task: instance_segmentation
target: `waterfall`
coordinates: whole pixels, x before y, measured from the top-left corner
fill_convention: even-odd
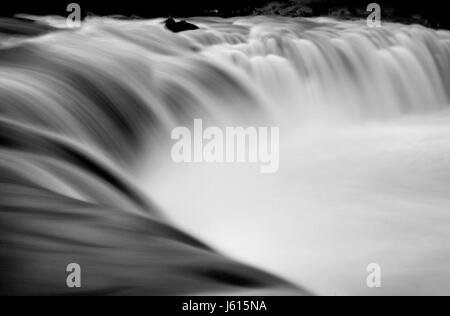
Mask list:
[[[30,247],[22,252],[10,250],[15,260],[31,259],[50,277],[71,253],[63,247],[69,245],[90,268],[104,270],[100,275],[92,274],[91,291],[134,291],[129,286],[152,268],[148,283],[139,288],[152,293],[180,293],[154,285],[168,277],[168,286],[181,284],[182,294],[211,290],[226,291],[268,287],[293,291],[286,280],[319,294],[374,294],[365,284],[366,266],[374,261],[383,267],[385,283],[379,294],[449,293],[450,259],[449,237],[450,121],[450,32],[386,22],[381,28],[368,28],[363,21],[339,21],[327,18],[296,19],[276,17],[192,18],[201,29],[177,34],[165,30],[162,20],[131,20],[91,17],[78,29],[64,29],[64,19],[56,17],[32,17],[55,28],[37,36],[0,36],[0,166],[4,173],[0,216],[6,221],[11,217],[24,221],[5,224],[4,234],[12,247]],[[252,165],[194,164],[177,166],[170,158],[170,132],[175,126],[190,125],[198,117],[211,126],[278,126],[281,130],[280,172],[273,175],[260,175]],[[151,251],[166,253],[166,269],[152,263]],[[206,276],[215,280],[208,284],[189,289],[189,281]],[[136,265],[138,272],[116,278],[125,264]],[[20,280],[25,284],[49,285],[41,279],[27,275]],[[99,257],[112,258],[113,264],[102,267],[106,260],[92,258],[95,249],[101,249]],[[194,274],[204,264],[218,270]],[[52,264],[44,252],[52,252],[57,257]],[[195,255],[198,262],[186,262],[185,255]],[[164,236],[166,242],[153,242],[153,236]],[[227,270],[227,257],[237,261]],[[218,275],[230,276],[226,285]],[[8,277],[21,279],[11,272]],[[219,255],[205,244],[225,255]],[[53,216],[56,222],[44,219]]]

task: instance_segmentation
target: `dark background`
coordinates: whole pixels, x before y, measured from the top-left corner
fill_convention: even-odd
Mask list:
[[[37,0],[33,1],[13,0],[7,0],[0,3],[0,16],[11,16],[18,13],[26,13],[44,15],[52,14],[67,15],[66,8],[69,3],[74,2],[81,4],[84,15],[91,13],[99,15],[108,15],[117,14],[127,16],[137,16],[146,18],[153,17],[164,17],[168,16],[183,17],[207,15],[230,16],[253,14],[255,8],[259,8],[274,0],[166,0],[164,1],[146,0],[87,1],[83,0]],[[356,8],[365,8],[371,2],[378,2],[383,9],[392,8],[398,17],[408,17],[419,14],[429,21],[431,26],[449,27],[450,22],[448,17],[446,1],[424,0],[420,1],[392,0],[295,0],[305,3],[313,9],[313,15],[327,15],[330,9],[334,7],[345,7],[352,11]],[[277,2],[289,2],[293,0],[275,0]]]

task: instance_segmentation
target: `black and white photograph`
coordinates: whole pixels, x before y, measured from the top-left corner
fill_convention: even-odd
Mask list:
[[[0,296],[134,296],[178,298],[166,304],[166,312],[205,314],[278,312],[274,300],[314,296],[450,296],[450,11],[442,1],[348,0],[202,0],[38,1],[4,0],[0,5]]]

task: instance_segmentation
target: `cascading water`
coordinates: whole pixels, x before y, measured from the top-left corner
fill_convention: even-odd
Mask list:
[[[131,21],[91,17],[80,29],[55,31],[35,38],[6,37],[1,41],[0,62],[0,112],[2,125],[12,124],[7,133],[23,137],[23,129],[73,146],[132,186],[126,186],[127,199],[121,199],[84,176],[75,176],[71,168],[38,158],[45,150],[62,160],[73,156],[33,139],[34,165],[26,176],[46,189],[82,202],[118,207],[140,215],[145,204],[131,205],[129,199],[149,200],[178,227],[232,258],[282,277],[319,294],[441,294],[450,292],[449,204],[450,156],[450,32],[386,23],[379,29],[368,28],[362,21],[343,22],[324,18],[302,19],[267,17],[226,18],[197,18],[191,20],[201,29],[178,34],[165,30],[161,20]],[[280,170],[274,175],[260,174],[255,166],[243,164],[175,164],[170,158],[170,132],[175,126],[191,124],[196,117],[214,126],[280,126]],[[367,267],[373,261],[383,268],[383,288],[374,290],[366,287]],[[3,153],[2,166],[20,170],[19,162]],[[62,18],[41,18],[57,28],[62,25]],[[101,240],[121,240],[105,235]]]

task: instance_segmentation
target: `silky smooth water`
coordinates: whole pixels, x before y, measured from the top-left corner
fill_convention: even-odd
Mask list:
[[[143,183],[150,183],[148,192],[179,225],[228,254],[306,286],[317,293],[333,295],[358,294],[436,294],[449,292],[450,271],[449,156],[450,135],[448,103],[450,64],[449,33],[429,30],[419,26],[386,25],[378,30],[366,28],[361,22],[337,22],[321,18],[302,22],[292,19],[252,18],[201,24],[207,31],[184,34],[193,44],[201,43],[201,55],[230,75],[256,99],[252,113],[247,103],[236,108],[236,93],[228,92],[216,102],[208,100],[203,108],[214,117],[217,102],[230,111],[221,117],[243,120],[243,127],[262,122],[281,127],[280,171],[274,175],[260,175],[254,166],[204,165],[175,165],[169,161],[153,169]],[[383,278],[382,289],[369,289],[366,284],[367,266],[373,262],[381,265]],[[222,84],[211,76],[205,76],[204,88],[191,93],[204,102],[206,94],[222,92]]]
[[[104,164],[117,171],[178,227],[232,258],[283,277],[318,294],[450,294],[450,87],[450,32],[390,23],[376,29],[367,28],[364,21],[338,21],[326,18],[300,19],[269,17],[228,18],[191,18],[201,29],[178,34],[165,30],[161,20],[126,21],[109,18],[90,18],[80,29],[60,31],[29,39],[9,39],[2,42],[8,53],[3,53],[0,80],[2,115],[27,123],[50,134],[61,135],[82,147]],[[280,169],[275,175],[260,174],[257,166],[242,164],[176,164],[172,161],[170,131],[177,126],[189,126],[197,117],[211,126],[276,126],[280,128]],[[107,197],[90,193],[88,188],[55,182],[49,179],[45,186],[78,199],[113,204]],[[378,262],[382,269],[382,289],[369,289],[366,285],[367,265]],[[58,27],[64,27],[62,18],[38,18]]]

